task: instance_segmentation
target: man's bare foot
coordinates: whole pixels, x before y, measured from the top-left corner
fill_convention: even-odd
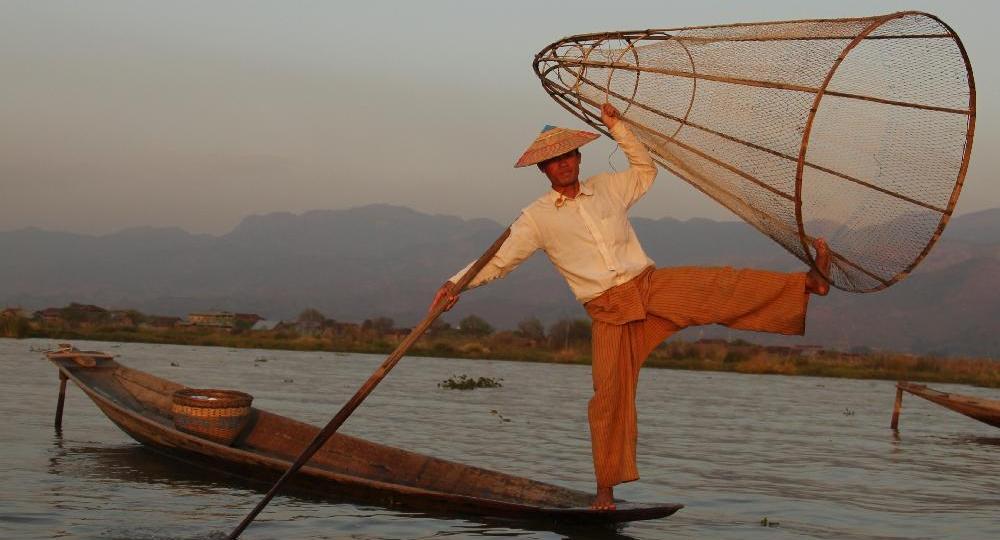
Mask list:
[[[597,494],[595,499],[591,506],[591,509],[596,510],[611,511],[616,509],[613,497],[613,487],[607,487],[597,486]]]
[[[829,247],[823,238],[817,238],[812,242],[816,252],[815,257],[816,268],[810,269],[807,275],[806,282],[806,291],[813,294],[824,296],[829,292],[829,282],[825,276],[829,276],[831,259],[830,261]]]

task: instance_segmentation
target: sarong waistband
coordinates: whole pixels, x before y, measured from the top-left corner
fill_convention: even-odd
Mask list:
[[[649,282],[655,267],[649,266],[638,275],[626,282],[608,289],[596,298],[583,305],[593,320],[615,325],[646,319],[645,294],[648,290]]]

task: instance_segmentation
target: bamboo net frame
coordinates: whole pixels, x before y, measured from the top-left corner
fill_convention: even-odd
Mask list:
[[[785,21],[585,34],[568,37],[549,45],[535,56],[534,68],[545,90],[563,107],[601,132],[609,134],[599,119],[602,102],[614,103],[660,165],[719,202],[813,268],[812,238],[825,236],[834,254],[829,280],[841,290],[859,292],[879,291],[905,278],[935,245],[953,212],[968,168],[975,125],[975,87],[970,60],[957,34],[935,15],[909,11],[873,17]]]

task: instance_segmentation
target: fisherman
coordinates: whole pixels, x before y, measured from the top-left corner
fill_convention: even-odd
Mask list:
[[[636,463],[637,424],[635,397],[639,369],[650,352],[669,336],[685,327],[717,323],[736,329],[803,335],[809,294],[827,295],[830,258],[825,240],[814,241],[817,269],[797,274],[747,269],[689,267],[657,268],[640,245],[627,216],[628,209],[642,197],[652,184],[658,170],[645,147],[631,132],[615,107],[605,102],[601,109],[601,119],[628,159],[629,168],[622,172],[600,174],[579,182],[580,147],[600,136],[594,133],[547,126],[516,163],[515,168],[536,164],[549,180],[552,189],[524,209],[510,227],[510,235],[496,254],[469,284],[469,289],[507,275],[538,249],[543,249],[592,318],[592,373],[594,392],[588,410],[597,492],[592,507],[597,510],[614,510],[613,486],[639,479]],[[444,301],[448,310],[459,300],[452,288],[471,264],[440,286],[430,308]]]

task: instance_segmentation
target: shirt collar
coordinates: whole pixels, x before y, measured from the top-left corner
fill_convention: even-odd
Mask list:
[[[547,195],[550,202],[558,208],[564,205],[567,200],[572,200],[551,188]],[[592,188],[587,181],[586,183],[580,183],[580,189],[577,195],[578,198],[581,195],[592,196],[594,192]]]

